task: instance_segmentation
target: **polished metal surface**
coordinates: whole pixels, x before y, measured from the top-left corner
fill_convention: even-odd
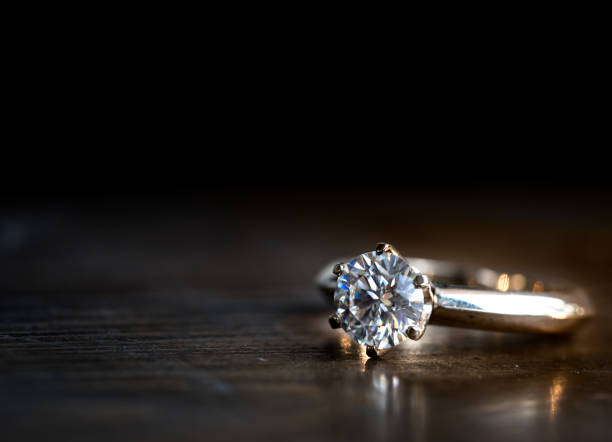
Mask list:
[[[428,323],[459,327],[501,331],[557,334],[570,332],[594,315],[594,310],[586,291],[567,284],[547,282],[531,278],[519,273],[506,273],[484,268],[473,268],[447,262],[413,257],[406,260],[424,273],[422,283],[426,284],[430,278],[434,288],[433,310]],[[318,286],[331,298],[336,285],[336,277],[333,271],[334,265],[324,267],[318,277]],[[419,339],[422,334],[411,339]]]

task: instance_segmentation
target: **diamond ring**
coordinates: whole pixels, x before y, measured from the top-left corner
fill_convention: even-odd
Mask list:
[[[328,319],[332,328],[341,328],[355,341],[366,348],[367,356],[375,358],[381,356],[407,339],[420,340],[429,324],[435,324],[500,331],[538,333],[569,333],[593,316],[593,309],[587,294],[583,289],[557,284],[547,284],[519,273],[511,274],[485,269],[476,269],[441,261],[403,257],[391,244],[379,243],[374,251],[364,253],[354,258],[328,265],[318,276],[318,285],[330,299],[332,294],[337,311]]]

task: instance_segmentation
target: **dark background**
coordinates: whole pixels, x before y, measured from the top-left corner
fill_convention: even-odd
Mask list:
[[[226,151],[219,157],[205,150],[192,157],[149,163],[135,155],[82,162],[74,157],[24,170],[22,164],[4,175],[0,217],[0,417],[5,440],[322,440],[610,440],[612,407],[612,306],[609,277],[612,261],[612,200],[607,176],[579,161],[561,166],[548,160],[548,152],[523,156],[507,150],[489,161],[436,159],[433,151],[378,149],[351,157],[348,147],[305,156],[298,147],[281,151]],[[380,361],[368,361],[341,332],[328,329],[329,308],[312,283],[319,268],[336,257],[371,250],[378,241],[392,242],[405,255],[445,259],[572,280],[589,288],[599,312],[597,318],[572,337],[540,337],[431,327],[419,343],[410,342]]]

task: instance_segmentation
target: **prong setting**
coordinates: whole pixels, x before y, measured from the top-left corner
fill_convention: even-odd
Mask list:
[[[371,358],[374,359],[379,359],[381,358],[387,353],[391,350],[391,348],[383,349],[376,349],[375,347],[371,346],[367,346],[366,349],[366,355]]]
[[[337,329],[341,327],[341,321],[339,317],[335,314],[333,314],[333,315],[329,317],[329,323],[332,329]]]
[[[334,275],[339,276],[344,272],[344,264],[342,263],[337,263],[333,268],[332,272],[333,272]]]
[[[373,252],[367,252],[343,263],[339,262],[331,269],[337,280],[337,287],[334,293],[334,298],[338,311],[328,319],[332,328],[343,328],[350,337],[363,346],[368,358],[379,359],[405,339],[418,340],[423,335],[432,310],[432,300],[434,287],[429,278],[407,262],[391,244],[379,243]],[[397,318],[395,327],[389,335],[382,336],[375,333],[377,329],[393,326],[387,317],[370,317],[358,318],[353,315],[343,313],[356,306],[360,307],[367,297],[359,295],[365,290],[365,286],[379,294],[379,301],[384,298],[387,311],[393,313],[392,317]],[[409,309],[406,299],[415,306],[423,306]],[[380,275],[384,275],[385,283],[378,283]],[[359,335],[355,330],[367,330]],[[369,283],[362,282],[365,277]]]
[[[423,288],[429,285],[429,278],[424,274],[417,274],[414,279],[414,283],[415,287],[419,288]]]
[[[375,250],[376,254],[381,255],[381,254],[392,250],[392,246],[391,245],[387,243],[382,242],[377,244]]]
[[[419,329],[412,327],[410,327],[408,333],[408,337],[411,339],[416,341],[420,339],[423,335],[425,331],[425,329]]]
[[[376,245],[375,251],[376,255],[380,255],[384,253],[391,253],[398,256],[400,255],[398,251],[391,244],[382,242]]]

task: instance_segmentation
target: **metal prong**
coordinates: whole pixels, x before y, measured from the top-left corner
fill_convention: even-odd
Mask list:
[[[343,273],[343,263],[337,263],[334,267],[332,271],[334,275],[339,276]]]
[[[386,252],[390,252],[397,255],[398,253],[396,249],[390,244],[381,242],[382,243],[378,243],[375,250],[376,254],[380,255],[381,254]]]
[[[386,349],[375,349],[377,348],[371,346],[367,346],[366,349],[366,355],[373,359],[380,359],[380,358],[391,350],[390,348]]]
[[[408,333],[408,337],[411,339],[416,341],[420,339],[423,335],[425,330],[424,329],[420,330],[410,327]]]
[[[374,347],[370,346],[369,345],[366,349],[366,355],[370,357],[371,358],[376,359],[378,358],[378,354],[376,349]]]
[[[420,288],[421,288],[428,285],[429,283],[429,278],[424,274],[419,274],[414,277],[414,283],[415,287]]]
[[[332,329],[336,329],[341,327],[341,322],[339,317],[335,314],[329,317],[329,323]]]

